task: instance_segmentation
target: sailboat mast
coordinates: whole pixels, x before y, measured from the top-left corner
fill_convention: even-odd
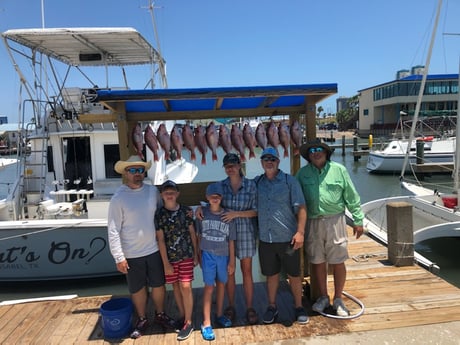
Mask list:
[[[459,142],[460,134],[460,79],[460,56],[459,59],[459,75],[457,91],[457,112],[456,135],[456,144],[455,149],[456,147],[455,156],[453,177],[454,179],[454,192],[458,194],[460,175],[459,177],[460,169],[460,140]]]
[[[404,175],[405,171],[409,158],[410,153],[411,145],[414,139],[415,130],[418,119],[420,109],[428,72],[435,38],[440,15],[442,4],[442,0],[439,0],[438,3],[436,15],[429,48],[426,61],[419,92],[412,124],[409,136],[408,144],[406,150],[405,156],[401,172],[400,179],[402,179]]]

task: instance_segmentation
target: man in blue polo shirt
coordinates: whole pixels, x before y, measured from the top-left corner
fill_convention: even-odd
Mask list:
[[[258,221],[259,231],[259,258],[262,274],[266,276],[269,305],[263,316],[263,322],[267,324],[273,323],[279,314],[276,305],[276,296],[279,284],[279,275],[282,267],[287,274],[294,299],[296,321],[301,324],[305,324],[309,321],[305,310],[302,305],[302,278],[300,272],[300,253],[299,249],[303,247],[306,218],[306,208],[301,186],[293,176],[285,173],[279,169],[280,161],[278,151],[272,147],[268,147],[261,153],[261,163],[265,173],[255,178],[257,189]]]

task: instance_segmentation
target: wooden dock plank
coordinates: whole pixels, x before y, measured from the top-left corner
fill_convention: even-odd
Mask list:
[[[224,329],[215,328],[217,343],[226,345],[280,340],[323,335],[332,335],[345,332],[357,332],[459,321],[460,289],[442,280],[419,266],[395,267],[388,262],[386,248],[369,238],[365,237],[357,241],[351,238],[349,245],[351,258],[347,262],[347,282],[344,290],[363,302],[366,308],[364,314],[357,319],[347,320],[338,320],[324,317],[311,312],[311,301],[305,300],[305,306],[310,316],[310,322],[306,325],[294,325],[282,324],[293,317],[292,299],[287,282],[282,282],[277,299],[280,315],[280,322],[272,325],[244,326],[244,297],[242,286],[238,284],[236,298],[238,318],[235,327]],[[99,320],[99,306],[113,296],[95,296],[62,301],[37,302],[0,306],[0,344],[62,344],[67,343],[101,345],[107,345],[112,343],[104,339]],[[150,344],[161,345],[177,343],[175,332],[164,333],[156,326],[151,326],[146,335],[137,340],[123,339],[123,344]],[[195,301],[194,312],[194,323],[196,330],[184,344],[210,344],[202,339],[199,329],[202,319],[202,288],[195,288],[193,292]],[[265,283],[255,283],[254,305],[261,318],[267,302]],[[167,292],[166,308],[173,315],[177,313],[172,292]],[[344,300],[352,313],[359,313],[359,307],[350,300]],[[331,294],[333,290],[333,280],[329,275],[328,282]],[[153,317],[153,310],[150,304],[148,316]]]

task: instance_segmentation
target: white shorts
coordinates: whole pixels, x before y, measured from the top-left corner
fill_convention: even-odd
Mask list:
[[[326,262],[330,264],[339,264],[344,262],[349,258],[347,246],[348,242],[348,237],[346,225],[346,219],[344,214],[337,214],[339,215],[324,216],[314,219],[308,219],[306,229],[306,242],[305,251],[310,263],[315,264],[320,264]]]

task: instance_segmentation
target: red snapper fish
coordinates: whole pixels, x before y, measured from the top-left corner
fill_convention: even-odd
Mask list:
[[[262,150],[266,148],[268,145],[267,135],[266,133],[265,126],[262,124],[264,123],[259,123],[256,129],[256,135],[255,133],[256,139],[256,141],[258,145]]]
[[[268,143],[277,151],[278,151],[278,147],[280,144],[278,129],[273,120],[272,120],[268,126],[267,129],[267,135]]]
[[[166,127],[164,124],[160,124],[160,126],[158,127],[156,136],[158,141],[160,145],[164,151],[165,156],[165,160],[170,160],[170,156],[171,144],[170,136],[167,131]]]
[[[246,146],[249,150],[249,159],[254,158],[255,158],[255,154],[254,150],[256,145],[256,140],[254,132],[251,126],[247,123],[244,125],[243,132],[243,139]]]
[[[223,149],[226,153],[230,153],[232,151],[232,147],[229,130],[228,129],[225,125],[221,124],[219,127],[219,144]]]
[[[182,137],[184,144],[185,147],[190,151],[191,155],[191,160],[194,161],[196,160],[195,147],[196,147],[194,139],[193,132],[190,126],[189,125],[185,125],[182,130]]]
[[[178,124],[175,124],[172,129],[170,134],[171,142],[172,147],[175,149],[177,155],[177,159],[182,159],[182,151],[184,144],[183,142],[181,130]]]
[[[246,162],[246,159],[244,149],[244,145],[243,134],[241,130],[236,124],[232,124],[231,133],[230,138],[231,136],[231,142],[234,148],[239,152],[240,156],[241,162]]]
[[[158,152],[159,148],[158,141],[153,131],[152,127],[148,124],[144,131],[144,140],[148,148],[150,149],[154,156],[154,161],[159,161],[159,157]]]
[[[290,128],[290,132],[291,140],[294,146],[294,150],[293,151],[294,155],[299,155],[299,150],[302,143],[302,135],[300,125],[298,120],[294,120],[291,125]]]
[[[132,142],[135,150],[139,157],[143,160],[145,159],[143,153],[142,154],[143,146],[143,135],[141,125],[140,123],[137,123],[135,127],[133,127],[132,132]]]
[[[288,125],[283,121],[279,123],[278,128],[279,140],[281,144],[284,149],[284,157],[288,157],[289,153],[288,152],[291,140]]]
[[[216,150],[217,150],[219,138],[216,130],[216,126],[212,120],[208,125],[206,129],[206,142],[212,153],[212,161],[217,161],[218,159]]]
[[[206,136],[206,132],[205,128],[201,125],[198,125],[194,130],[194,138],[196,146],[201,154],[202,155],[201,164],[206,165],[206,157],[207,149]]]

